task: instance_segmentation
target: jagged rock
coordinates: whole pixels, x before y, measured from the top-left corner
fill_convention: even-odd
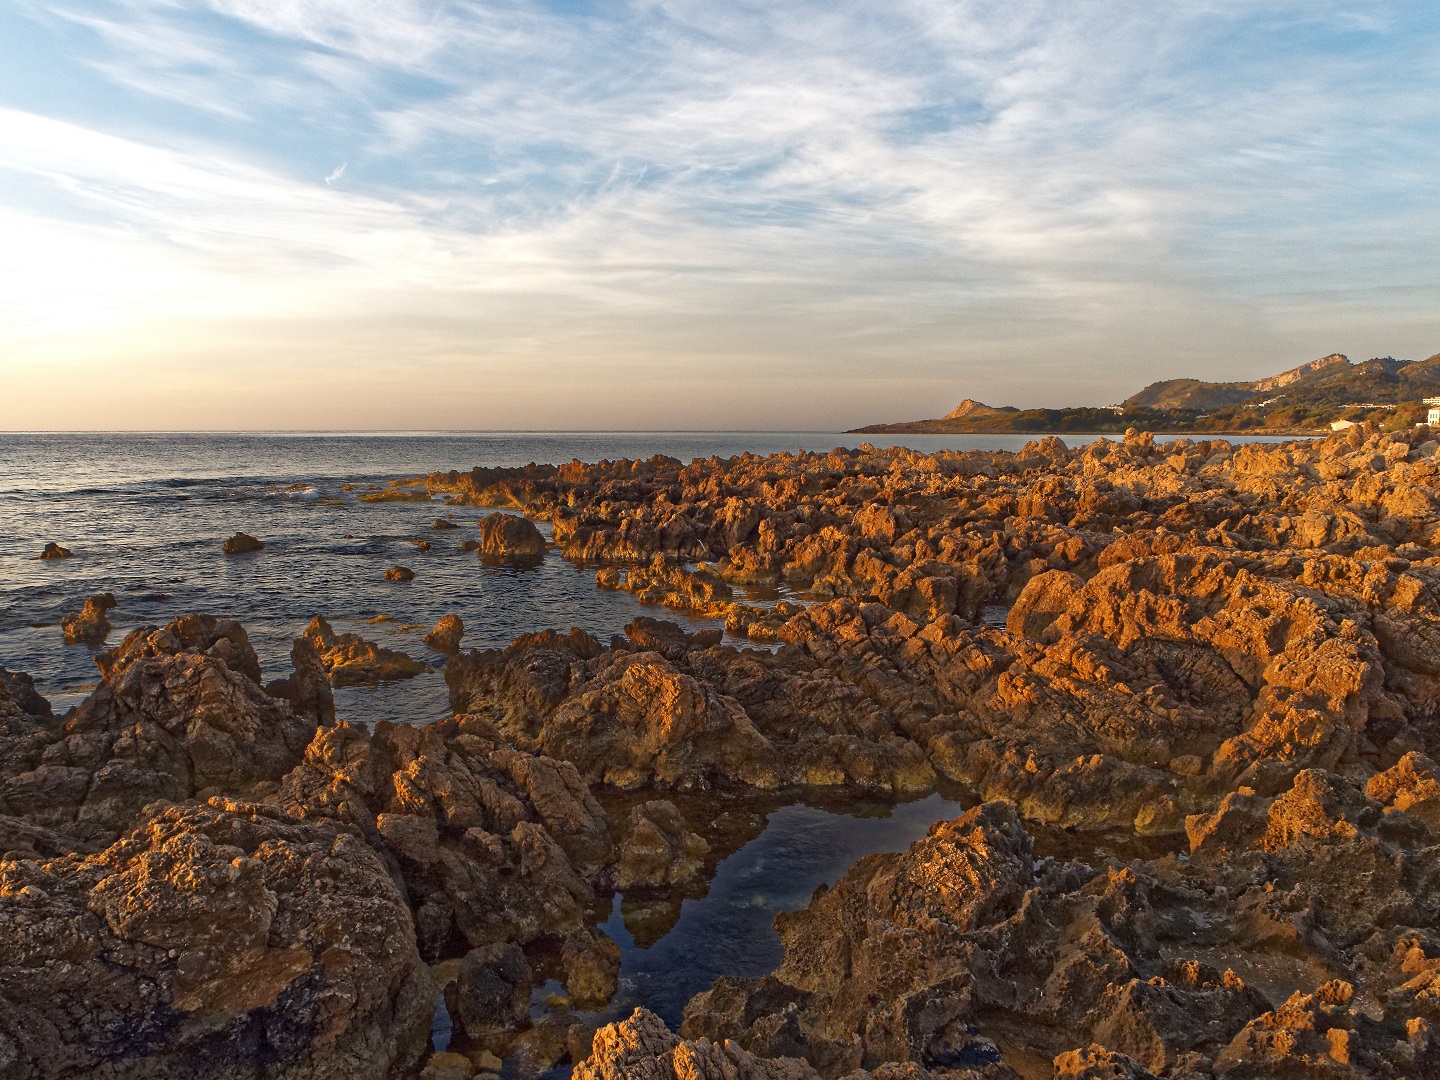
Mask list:
[[[50,702],[35,690],[35,679],[26,672],[10,672],[0,665],[0,706],[7,702],[20,712],[28,716],[41,719],[48,719],[54,716]]]
[[[721,632],[717,630],[707,630],[688,632],[674,622],[641,616],[630,621],[625,628],[625,635],[633,647],[665,653],[678,648],[681,653],[691,648],[707,648],[719,644],[722,638]]]
[[[487,714],[522,749],[572,761],[587,780],[626,789],[650,787],[686,790],[741,785],[768,790],[809,783],[901,792],[927,789],[936,779],[920,748],[903,736],[894,717],[880,714],[860,690],[822,673],[798,675],[776,660],[730,652],[695,651],[699,643],[669,634],[656,635],[658,651],[635,651],[624,638],[607,650],[586,635],[564,637],[549,632],[516,640],[508,649],[471,652],[445,668],[454,709]],[[630,627],[638,634],[654,634],[654,623]]]
[[[135,629],[114,649],[96,656],[96,663],[105,679],[119,678],[131,665],[145,659],[191,653],[223,661],[230,670],[257,684],[262,681],[261,668],[247,633],[239,623],[201,613],[192,613],[175,618],[162,629],[148,626]]]
[[[1071,1050],[1057,1056],[1054,1061],[1056,1080],[1156,1080],[1154,1074],[1126,1055],[1108,1050],[1102,1046],[1093,1044],[1088,1048]]]
[[[68,558],[73,556],[73,552],[69,549],[62,546],[54,542],[49,542],[45,544],[41,554],[35,558],[41,561]]]
[[[423,641],[438,651],[448,653],[458,653],[461,639],[464,633],[464,623],[458,615],[444,615],[438,620],[434,628],[423,637]]]
[[[436,518],[430,527],[435,530],[445,530],[458,529],[460,526],[453,521],[445,518]]]
[[[235,555],[256,552],[264,549],[265,544],[256,538],[243,532],[238,532],[222,544],[223,552],[228,555]]]
[[[543,536],[533,523],[524,517],[496,512],[479,520],[481,557],[502,560],[533,560],[543,557],[546,546]]]
[[[595,1035],[590,1056],[575,1067],[575,1080],[818,1080],[818,1074],[803,1061],[794,1059],[760,1059],[731,1043],[719,1045],[704,1039],[693,1042],[683,1042],[670,1033],[661,1020],[648,1010],[639,1007],[628,1019],[600,1029]]]
[[[1440,766],[1424,755],[1412,750],[1389,770],[1371,777],[1366,785],[1366,795],[1395,809],[1417,817],[1433,828],[1440,829]]]
[[[26,750],[14,750],[0,766],[0,810],[68,835],[76,845],[89,846],[112,841],[147,803],[162,799],[180,800],[215,791],[252,795],[258,786],[273,785],[299,762],[316,726],[315,718],[300,715],[286,702],[266,694],[258,684],[260,669],[241,626],[206,615],[187,615],[162,628],[144,627],[131,632],[115,650],[97,655],[102,684],[64,721],[63,728],[38,729]]]
[[[320,732],[307,749],[302,763],[286,777],[272,800],[289,812],[305,817],[330,816],[356,827],[394,860],[414,912],[422,955],[435,961],[459,939],[477,948],[505,942],[528,943],[547,936],[566,938],[583,930],[594,895],[590,880],[614,859],[605,813],[587,790],[573,766],[518,752],[478,717],[460,717],[419,728],[382,722],[371,733],[344,721]]]
[[[266,686],[267,694],[287,700],[300,715],[313,719],[318,727],[328,727],[336,722],[336,713],[331,683],[318,650],[310,639],[302,637],[294,640],[291,653],[293,674],[287,678],[274,681]]]
[[[314,646],[333,686],[338,687],[410,678],[434,669],[400,651],[383,648],[352,633],[336,634],[324,618],[316,615],[306,627],[304,635]]]
[[[326,823],[304,823],[257,806],[216,799],[209,806],[152,806],[127,836],[95,855],[0,863],[0,995],[7,1021],[0,1030],[0,1075],[44,1080],[101,1075],[141,1077],[268,1075],[383,1079],[414,1064],[425,1047],[435,993],[427,970],[418,957],[406,907],[377,856],[357,838]]]
[[[61,620],[66,644],[86,644],[95,645],[103,643],[112,628],[106,613],[117,606],[113,594],[106,592],[89,596],[80,612],[67,614]]]
[[[679,810],[669,800],[651,800],[633,808],[624,827],[615,879],[616,889],[627,890],[639,886],[674,886],[688,884],[699,875],[710,846],[703,838],[690,830]]]

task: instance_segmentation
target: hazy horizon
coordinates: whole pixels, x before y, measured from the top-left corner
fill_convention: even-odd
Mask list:
[[[1432,181],[1440,161],[1440,13],[1431,5],[1221,1],[1178,9],[1121,3],[791,2],[716,6],[680,0],[604,5],[586,0],[194,0],[16,0],[0,19],[0,349],[5,431],[828,431],[943,415],[963,398],[1023,407],[1110,404],[1162,378],[1250,380],[1333,353],[1422,359],[1440,351],[1440,198]]]

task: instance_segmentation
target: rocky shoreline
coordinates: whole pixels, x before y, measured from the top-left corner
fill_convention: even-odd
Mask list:
[[[1088,1077],[1423,1077],[1440,1068],[1440,556],[1440,445],[1425,428],[1389,435],[1360,426],[1322,440],[1263,446],[1128,436],[1070,450],[1053,437],[1014,453],[916,453],[905,449],[483,469],[398,481],[386,494],[513,510],[548,524],[558,553],[647,602],[725,620],[728,637],[643,618],[606,643],[578,629],[536,631],[503,648],[457,653],[444,666],[454,718],[422,726],[337,721],[330,683],[404,667],[399,658],[317,620],[295,644],[292,676],[266,684],[242,626],[203,614],[136,631],[98,658],[102,681],[81,707],[56,718],[25,675],[0,676],[0,1077],[375,1077],[537,1074],[565,1061],[589,1078]],[[643,1011],[597,1033],[582,1015],[614,994],[620,952],[598,928],[616,891],[649,897],[652,935],[764,821],[743,811],[820,793],[907,798],[942,786],[969,791],[974,808],[899,854],[865,857],[802,910],[776,920],[786,958],[770,977],[721,981],[691,1001],[678,1033]],[[546,558],[534,525],[493,517],[483,555]],[[446,1053],[429,1053],[429,1020],[442,991],[457,1033]],[[569,1000],[532,1015],[532,989],[553,978]],[[735,597],[757,586],[793,598],[766,608]],[[1004,630],[983,616],[1008,607]]]

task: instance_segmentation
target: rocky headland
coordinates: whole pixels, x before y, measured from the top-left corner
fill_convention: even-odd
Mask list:
[[[1014,454],[871,450],[682,462],[666,459],[438,474],[393,488],[547,520],[559,553],[645,601],[726,620],[728,638],[646,617],[605,643],[579,629],[536,631],[503,648],[454,654],[445,667],[454,717],[424,726],[337,720],[330,684],[399,661],[318,619],[294,645],[293,674],[267,685],[241,626],[201,614],[133,632],[98,660],[102,682],[83,705],[57,718],[26,676],[0,672],[0,1005],[0,1077],[159,1076],[379,1077],[540,1071],[568,1060],[585,1080],[1090,1077],[1426,1077],[1440,1074],[1440,445],[1425,428],[1385,434],[1360,425],[1324,440],[1266,446],[1128,436],[1073,449],[1049,438]],[[785,959],[763,979],[723,979],[691,1001],[676,1032],[645,1010],[597,1032],[584,1015],[614,994],[620,952],[598,928],[620,890],[636,940],[654,940],[727,855],[764,828],[764,811],[807,796],[908,798],[942,787],[973,807],[900,853],[868,856],[777,924]],[[455,1040],[427,1063],[428,1018],[443,992]],[[565,988],[565,1007],[533,1012],[531,991],[553,978]],[[785,595],[779,604],[741,599],[757,587]],[[458,648],[458,619],[434,643]]]
[[[979,433],[1119,432],[1140,425],[1155,431],[1205,433],[1237,432],[1291,434],[1327,432],[1332,424],[1344,425],[1365,422],[1401,431],[1427,419],[1429,407],[1423,401],[1440,393],[1440,353],[1421,361],[1379,357],[1357,363],[1337,352],[1265,378],[1232,382],[1210,382],[1187,377],[1155,382],[1113,406],[1020,409],[1009,405],[998,408],[967,398],[942,418],[872,425],[856,429],[860,433],[910,434]]]

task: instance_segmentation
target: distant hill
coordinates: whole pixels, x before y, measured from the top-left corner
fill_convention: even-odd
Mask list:
[[[1090,432],[1122,431],[1132,426],[1179,432],[1271,431],[1292,433],[1327,430],[1332,421],[1370,419],[1392,427],[1412,424],[1424,418],[1420,398],[1440,395],[1440,353],[1419,362],[1380,357],[1355,364],[1338,352],[1263,379],[1246,382],[1210,382],[1194,379],[1174,379],[1153,383],[1116,406],[1102,409],[1087,407],[1021,410],[1010,406],[997,408],[967,398],[943,418],[866,426],[855,433]]]
[[[994,408],[969,398],[968,397],[942,419],[946,420],[977,419],[1004,413],[1014,413],[1020,411],[1013,407]]]

